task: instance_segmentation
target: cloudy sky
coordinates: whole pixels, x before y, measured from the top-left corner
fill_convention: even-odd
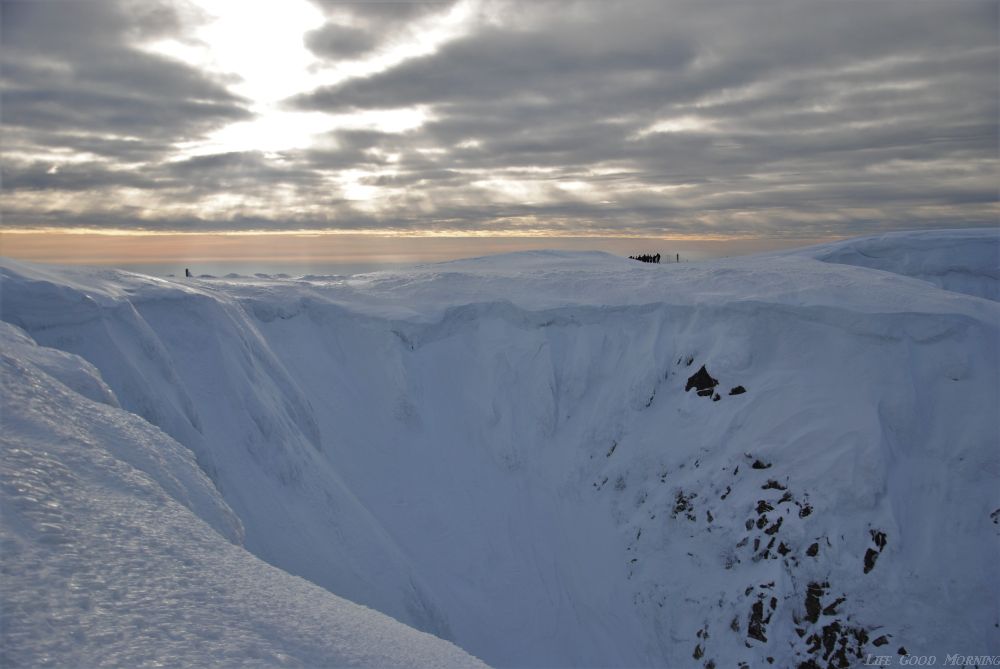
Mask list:
[[[902,229],[998,224],[998,1],[961,0],[547,1],[465,0],[423,3],[310,0],[272,2],[115,0],[34,0],[2,3],[3,245],[27,231],[194,233],[339,233],[470,237],[503,236],[819,239]]]

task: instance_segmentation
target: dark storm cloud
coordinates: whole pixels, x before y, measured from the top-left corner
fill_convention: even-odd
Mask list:
[[[244,105],[219,82],[177,63],[125,49],[134,34],[176,30],[176,16],[164,12],[129,17],[107,4],[102,18],[80,16],[47,24],[4,17],[4,129],[15,127],[14,145],[69,146],[117,164],[88,164],[52,173],[42,160],[5,164],[4,187],[13,192],[100,192],[101,187],[143,189],[191,206],[221,193],[255,202],[272,192],[293,192],[301,206],[277,212],[242,207],[232,213],[184,217],[132,211],[66,214],[66,219],[116,227],[141,218],[143,227],[196,229],[285,228],[492,230],[544,229],[576,233],[842,235],[911,227],[997,224],[996,173],[1000,92],[996,75],[998,6],[995,2],[886,0],[874,3],[802,0],[634,2],[486,2],[465,34],[427,55],[288,99],[289,109],[337,113],[424,107],[430,119],[412,131],[337,130],[310,147],[269,154],[249,150],[164,162],[172,141],[245,116]],[[307,47],[328,63],[364,56],[453,8],[453,3],[318,2],[328,23],[304,37]],[[349,202],[338,184],[347,169],[376,194],[373,207]],[[28,36],[15,37],[8,68],[7,29],[20,21]],[[18,209],[19,221],[33,220],[30,207]],[[119,169],[130,162],[147,162],[140,170]]]
[[[6,2],[2,3],[3,123],[5,135],[14,145],[25,144],[98,154],[117,161],[147,160],[168,150],[171,144],[195,138],[221,125],[250,117],[243,100],[228,92],[222,83],[189,66],[136,48],[135,41],[171,35],[180,29],[180,20],[170,7],[153,2],[128,4],[128,10],[112,2]]]

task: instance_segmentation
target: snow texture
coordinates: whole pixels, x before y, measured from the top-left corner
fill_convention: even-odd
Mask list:
[[[450,646],[339,599],[344,597],[458,645],[495,666],[764,666],[853,666],[867,653],[998,655],[1000,541],[1000,317],[997,231],[977,230],[889,235],[775,254],[687,264],[644,264],[600,253],[525,252],[350,277],[159,279],[117,271],[3,262],[4,387],[4,600],[3,651],[18,663],[190,663],[444,665],[476,662]]]

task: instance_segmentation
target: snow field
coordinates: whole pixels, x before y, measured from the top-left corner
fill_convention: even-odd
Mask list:
[[[350,277],[165,281],[119,272],[4,263],[2,318],[47,348],[29,348],[22,333],[14,360],[48,371],[66,385],[159,434],[209,475],[221,509],[210,526],[233,541],[224,518],[238,518],[247,550],[274,566],[459,645],[496,666],[694,666],[829,665],[857,661],[860,652],[997,654],[999,444],[1000,306],[994,301],[1000,236],[991,231],[958,231],[858,240],[794,252],[682,265],[646,265],[598,253],[531,252]],[[704,398],[684,388],[702,365],[719,384]],[[934,280],[944,266],[961,268],[976,280]],[[163,532],[164,552],[176,532]]]

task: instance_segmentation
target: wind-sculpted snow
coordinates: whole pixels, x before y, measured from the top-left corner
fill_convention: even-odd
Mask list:
[[[2,319],[25,329],[37,343],[78,354],[94,365],[122,407],[156,425],[193,452],[245,529],[247,549],[276,566],[457,644],[496,666],[768,666],[854,666],[867,654],[998,654],[995,565],[1000,559],[1000,423],[995,408],[1000,402],[1000,304],[893,273],[831,262],[819,247],[798,252],[678,265],[649,265],[598,253],[531,252],[350,277],[240,278],[167,282],[126,274],[5,263]],[[995,246],[994,232],[964,233],[953,262],[983,268],[976,240]]]

